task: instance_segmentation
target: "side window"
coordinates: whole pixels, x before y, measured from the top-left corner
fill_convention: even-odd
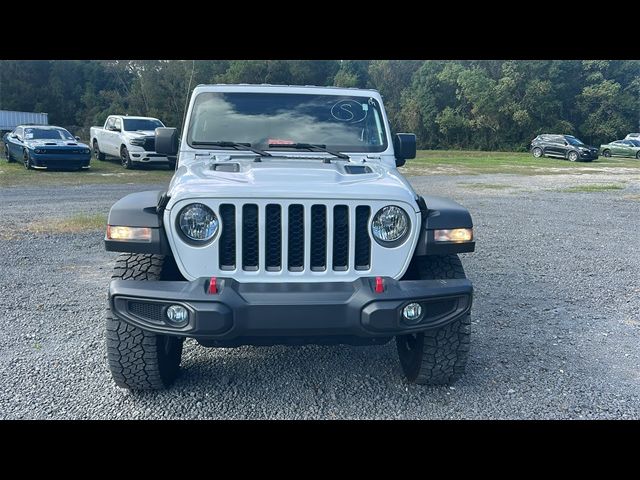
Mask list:
[[[110,129],[114,124],[115,119],[116,118],[112,117],[108,119],[106,125],[105,124],[105,129]]]
[[[560,145],[564,145],[565,140],[564,137],[554,137],[551,139],[551,143],[557,144]]]
[[[121,131],[122,129],[122,120],[120,118],[116,118],[115,121],[115,127]]]
[[[18,139],[22,141],[23,139],[23,128],[21,127],[19,127],[15,129],[14,134],[17,135]]]

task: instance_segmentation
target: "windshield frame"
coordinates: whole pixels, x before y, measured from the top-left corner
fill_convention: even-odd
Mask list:
[[[382,145],[371,145],[369,149],[359,149],[356,144],[351,148],[343,149],[341,145],[326,144],[322,147],[349,154],[368,154],[381,155],[389,151],[390,145],[388,121],[382,100],[374,95],[358,95],[353,92],[346,93],[303,92],[296,91],[290,92],[277,91],[271,92],[262,91],[214,90],[204,90],[194,95],[190,105],[188,122],[184,135],[187,145],[196,150],[215,150],[234,151],[226,147],[213,147],[205,145],[206,141],[193,139],[192,137],[198,103],[203,95],[245,94],[252,95],[291,95],[302,96],[335,97],[338,101],[347,97],[354,100],[359,99],[372,99],[376,102],[373,108],[377,111],[378,117],[376,123],[379,129],[382,140]],[[265,145],[264,150],[289,156],[293,154],[316,155],[326,153],[320,151],[316,152],[290,149],[285,148],[280,150],[276,147]],[[243,143],[236,139],[209,139],[213,142],[222,140]],[[251,145],[255,148],[260,148],[261,144]]]

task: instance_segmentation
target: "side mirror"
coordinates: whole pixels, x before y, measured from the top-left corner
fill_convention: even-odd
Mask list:
[[[567,141],[564,141],[564,145],[567,146],[569,145]]]
[[[403,166],[406,162],[407,159],[412,159],[416,157],[416,138],[415,134],[407,133],[397,133],[394,138],[394,149],[396,160],[396,166]]]
[[[155,129],[155,152],[162,155],[171,156],[177,155],[179,143],[178,140],[178,132],[176,128],[162,128],[160,127]]]
[[[16,134],[12,134],[11,133],[10,138],[15,139],[19,138],[18,137]]]
[[[79,142],[80,140],[81,142],[81,138],[79,136],[75,136],[75,140]]]

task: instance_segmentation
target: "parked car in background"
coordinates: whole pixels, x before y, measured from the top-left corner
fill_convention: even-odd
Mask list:
[[[90,127],[90,141],[95,157],[99,160],[105,160],[107,156],[119,158],[123,167],[129,169],[142,165],[166,165],[173,169],[177,158],[159,154],[155,152],[155,128],[166,126],[159,120],[151,117],[141,117],[113,115],[107,118],[103,127]]]
[[[598,148],[587,145],[575,137],[570,135],[546,134],[540,134],[531,143],[531,152],[534,157],[538,158],[544,156],[560,158],[566,159],[573,162],[578,161],[591,161],[598,158]]]
[[[63,127],[38,125],[19,125],[11,132],[4,135],[3,140],[7,162],[22,161],[26,169],[46,169],[50,168],[57,169],[69,169],[78,170],[90,168],[91,151],[88,145],[79,142],[79,137],[75,137]]]
[[[636,140],[640,141],[640,133],[629,133],[625,138],[625,140]]]
[[[602,156],[607,157],[617,156],[624,157],[630,157],[640,159],[640,140],[628,140],[617,140],[607,144],[601,145],[600,150]]]

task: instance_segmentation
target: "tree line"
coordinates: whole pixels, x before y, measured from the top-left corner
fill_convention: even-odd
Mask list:
[[[382,93],[393,130],[416,132],[420,148],[503,150],[523,150],[538,133],[560,133],[576,135],[584,141],[596,145],[620,138],[640,128],[640,61],[574,60],[471,60],[465,61],[355,60],[151,61],[0,61],[0,110],[48,112],[50,123],[66,127],[85,138],[91,125],[101,125],[109,114],[155,116],[169,126],[181,127],[189,88],[203,83],[263,83],[375,88]]]

